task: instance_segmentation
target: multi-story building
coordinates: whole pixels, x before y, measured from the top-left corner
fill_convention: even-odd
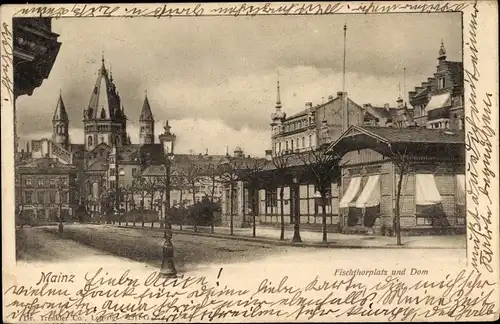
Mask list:
[[[78,200],[76,185],[76,180],[77,170],[75,166],[62,163],[54,159],[47,157],[42,158],[37,158],[16,166],[16,208],[19,213],[30,216],[37,222],[58,221],[59,218],[66,221],[72,219]]]
[[[287,162],[280,166],[270,162],[258,187],[242,182],[234,196],[238,199],[232,214],[237,216],[238,225],[244,225],[245,215],[250,215],[250,210],[257,215],[257,222],[261,224],[280,224],[281,205],[287,223],[292,225],[298,217],[302,226],[320,227],[322,223],[322,210],[326,210],[328,229],[332,231],[359,225],[388,227],[394,216],[395,188],[394,182],[397,174],[386,150],[382,152],[378,147],[393,143],[415,151],[425,143],[429,142],[429,150],[421,149],[410,158],[414,168],[405,178],[402,202],[403,227],[409,230],[434,231],[447,224],[455,230],[463,230],[464,176],[463,127],[463,78],[462,63],[446,61],[446,52],[443,45],[439,51],[439,64],[435,75],[409,94],[411,106],[406,104],[399,94],[396,107],[386,104],[380,107],[369,104],[358,105],[339,92],[334,99],[331,95],[326,103],[314,106],[310,102],[306,103],[306,109],[292,116],[287,116],[282,110],[279,88],[271,125],[272,153],[269,160]],[[296,158],[287,159],[283,156],[320,148],[327,143],[331,150],[343,155],[341,178],[327,189],[327,200],[324,207],[313,178],[307,175],[304,161]],[[377,216],[364,225],[364,218],[350,212],[363,210],[370,199],[369,214]],[[439,220],[428,216],[429,208],[435,208],[434,212],[441,212]],[[430,192],[422,192],[417,186],[427,185]],[[279,194],[282,183],[284,188],[283,205]],[[258,194],[257,204],[251,197],[256,190]],[[440,152],[448,151],[448,157],[439,157]],[[274,179],[271,185],[265,181],[266,176]],[[227,195],[223,196],[223,206],[228,204]],[[437,203],[427,204],[426,197]],[[357,179],[351,186],[351,178]],[[283,180],[276,178],[281,173]],[[376,218],[376,223],[369,223]],[[462,210],[461,214],[455,211]]]
[[[464,89],[463,84],[464,80],[463,63],[459,62],[446,60],[446,50],[442,42],[438,54],[438,63],[435,74],[409,92],[409,101],[412,107],[413,118],[417,125],[426,126],[429,128],[438,128],[447,129],[452,128],[459,129],[463,129],[464,121]]]

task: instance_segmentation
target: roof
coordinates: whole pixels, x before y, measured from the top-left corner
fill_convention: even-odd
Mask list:
[[[68,116],[62,97],[62,96],[60,93],[58,100],[55,111],[53,117],[53,121],[69,121]]]
[[[154,119],[149,102],[147,95],[146,95],[144,100],[141,112],[139,119],[139,121],[154,121]]]
[[[85,170],[88,171],[103,171],[107,170],[108,166],[108,161],[104,159],[98,159],[91,165]]]
[[[355,126],[351,126],[334,142],[330,144],[328,150],[342,155],[350,151],[374,147],[380,144],[398,146],[396,145],[420,144],[413,146],[418,148],[423,151],[437,145],[440,147],[447,146],[465,146],[465,132],[462,130],[452,132],[448,130],[439,129],[415,128],[410,128]],[[373,139],[368,141],[367,137]]]
[[[382,117],[388,119],[390,119],[398,115],[398,111],[403,108],[389,107],[388,109],[384,107],[373,107],[372,105],[373,110]]]
[[[398,142],[415,143],[446,143],[453,144],[451,143],[465,144],[465,133],[463,130],[452,132],[441,129],[413,128],[404,128],[382,127],[368,127],[356,127],[359,129],[363,129],[368,132],[376,135],[392,143]]]
[[[76,171],[76,166],[69,164],[64,164],[60,162],[55,158],[43,157],[44,158],[33,159],[26,162],[18,166],[21,169],[33,169],[38,172],[43,173],[44,171],[48,171],[53,170],[57,173],[58,172]]]
[[[109,76],[104,63],[104,58],[101,67],[98,71],[96,83],[92,92],[85,118],[98,119],[102,118],[107,119],[112,119],[121,117],[120,106],[120,99],[115,86],[112,80]]]

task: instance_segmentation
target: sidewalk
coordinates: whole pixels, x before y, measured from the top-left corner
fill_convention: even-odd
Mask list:
[[[181,231],[179,225],[173,225],[173,233],[203,236],[208,236],[218,238],[257,242],[272,244],[283,245],[309,247],[350,248],[404,248],[427,249],[465,249],[466,245],[466,240],[465,235],[420,236],[401,236],[402,245],[396,245],[396,238],[383,236],[371,235],[361,235],[334,233],[328,233],[327,238],[327,243],[322,243],[322,233],[318,232],[303,230],[300,232],[302,243],[292,243],[293,230],[285,227],[285,241],[279,241],[280,229],[267,227],[256,227],[256,237],[252,237],[252,228],[234,228],[234,235],[230,235],[230,229],[227,227],[214,227],[214,234],[210,234],[210,227],[202,226],[198,226],[198,231],[194,232],[193,226],[189,225],[184,225]],[[145,223],[144,230],[148,230],[163,231],[156,222],[151,229],[151,223]],[[136,223],[135,228],[142,229],[142,223]],[[124,222],[120,225],[116,224],[114,226],[125,227]],[[128,228],[133,228],[132,224],[128,223]]]

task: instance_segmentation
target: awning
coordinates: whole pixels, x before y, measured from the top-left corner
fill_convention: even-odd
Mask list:
[[[425,109],[427,113],[428,112],[435,109],[447,107],[451,105],[451,97],[450,93],[444,93],[438,95],[432,96]]]
[[[457,182],[456,191],[456,204],[461,206],[465,206],[466,201],[465,182],[465,175],[463,174],[460,174],[456,175],[456,184]]]
[[[441,202],[442,199],[436,185],[435,179],[433,174],[416,174],[416,205],[433,205]]]
[[[340,209],[341,208],[345,208],[349,207],[349,203],[353,200],[359,191],[361,183],[361,177],[353,177],[350,182],[348,187],[339,204]]]
[[[376,206],[380,204],[380,184],[379,180],[381,175],[371,175],[368,179],[366,184],[362,192],[358,198],[356,204],[356,208],[363,208],[372,207]]]

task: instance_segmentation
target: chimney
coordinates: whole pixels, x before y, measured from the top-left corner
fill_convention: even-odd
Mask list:
[[[206,155],[208,155],[208,148],[206,148],[205,156]]]
[[[312,107],[312,102],[306,102],[305,105],[306,110],[307,109],[311,109]]]
[[[330,101],[334,99],[333,95],[329,95],[328,98],[329,102]]]
[[[229,155],[228,145],[225,145],[226,152],[226,156],[230,156]]]
[[[385,103],[384,106],[384,107],[388,112],[390,109],[389,103]]]
[[[265,158],[268,160],[272,160],[272,150],[265,150]]]
[[[30,151],[30,143],[28,140],[26,143],[26,152],[29,153]]]

